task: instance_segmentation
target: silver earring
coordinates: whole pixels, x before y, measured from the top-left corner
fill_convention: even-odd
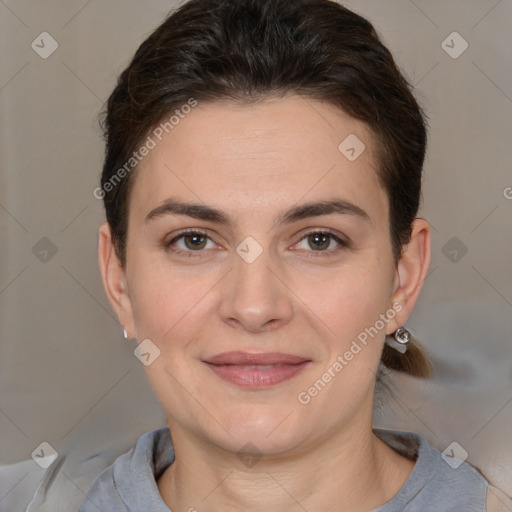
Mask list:
[[[126,330],[124,329],[123,328],[123,333],[124,339],[128,339],[128,334]]]
[[[402,328],[399,328],[395,331],[394,336],[397,342],[401,344],[405,345],[410,341],[411,337],[411,333],[406,329],[401,327]]]
[[[393,335],[386,337],[386,343],[393,348],[402,354],[406,353],[407,349],[407,345],[411,339],[411,333],[406,329],[401,327],[397,329]]]

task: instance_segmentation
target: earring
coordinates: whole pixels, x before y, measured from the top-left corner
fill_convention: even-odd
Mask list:
[[[405,345],[410,341],[411,337],[411,333],[406,329],[401,327],[402,328],[399,328],[395,331],[394,336],[397,342],[401,344]]]
[[[386,336],[386,343],[393,348],[399,352],[405,354],[407,350],[407,345],[411,339],[411,333],[406,329],[401,327],[396,330],[393,336]]]
[[[128,339],[128,334],[126,330],[124,329],[123,328],[123,333],[124,339]]]

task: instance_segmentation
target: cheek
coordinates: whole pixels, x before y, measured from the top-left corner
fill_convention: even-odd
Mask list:
[[[154,391],[166,410],[175,410],[188,401],[190,392],[193,396],[200,396],[201,392],[200,386],[190,374],[189,361],[191,354],[187,347],[194,346],[194,342],[201,339],[202,327],[205,323],[205,317],[210,317],[211,302],[209,292],[218,280],[211,277],[202,277],[180,276],[171,270],[159,268],[155,265],[151,271],[146,271],[134,281],[132,303],[134,307],[134,317],[139,341],[148,338],[159,348],[161,357],[156,358],[153,363],[145,367],[147,377]],[[182,387],[185,382],[187,391]]]
[[[332,336],[345,342],[352,339],[366,328],[372,326],[379,317],[383,313],[389,308],[389,301],[392,294],[391,280],[389,274],[389,269],[380,268],[376,266],[370,270],[366,267],[361,265],[347,265],[333,270],[333,272],[314,283],[309,280],[304,281],[298,293],[299,297],[304,297],[305,304],[309,305],[316,315],[325,322]]]
[[[209,293],[215,286],[218,279],[212,272],[208,275],[184,276],[170,268],[161,268],[157,265],[148,265],[146,271],[135,277],[133,284],[132,303],[135,321],[139,338],[150,338],[158,344],[173,338],[178,344],[181,339],[187,339],[187,334],[192,335],[198,324],[194,319],[204,311],[204,307],[208,305]]]
[[[368,266],[351,265],[337,271],[329,279],[323,292],[316,288],[314,294],[309,296],[310,304],[314,305],[314,311],[328,328],[324,330],[325,334],[321,337],[324,347],[321,368],[316,377],[324,380],[329,380],[328,390],[318,404],[325,400],[330,400],[348,407],[347,403],[357,402],[373,388],[373,381],[378,368],[387,325],[381,318],[390,310],[390,300],[392,289],[390,282],[389,269],[375,267],[370,271]],[[350,399],[346,395],[346,389],[352,390]]]
[[[336,400],[344,401],[343,394],[350,388],[353,394],[351,399],[356,401],[356,395],[364,395],[373,384],[373,380],[380,360],[383,342],[385,338],[387,323],[396,315],[389,302],[392,292],[388,276],[385,272],[375,273],[352,267],[345,275],[332,278],[329,283],[330,291],[326,294],[316,293],[310,302],[315,305],[315,311],[329,328],[329,335],[323,338],[327,355],[323,362],[323,371],[336,375],[332,380],[331,391],[324,396],[332,393],[337,396]],[[329,375],[324,375],[328,380]]]

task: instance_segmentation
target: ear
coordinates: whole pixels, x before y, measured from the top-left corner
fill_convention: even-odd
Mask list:
[[[399,303],[403,308],[398,312],[393,320],[388,323],[387,334],[391,334],[404,325],[411,313],[415,305],[424,282],[430,264],[431,256],[431,231],[429,223],[425,219],[417,218],[412,225],[412,231],[411,238],[408,244],[402,248],[402,255],[396,266],[394,290],[391,304]]]
[[[113,244],[110,226],[106,221],[100,228],[99,233],[98,258],[103,284],[109,300],[121,325],[127,331],[129,338],[135,338],[135,333],[131,300],[128,291],[126,280],[126,273],[118,257]]]

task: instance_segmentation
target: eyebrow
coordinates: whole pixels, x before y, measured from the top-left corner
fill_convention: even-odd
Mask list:
[[[340,199],[329,200],[310,202],[295,206],[280,215],[274,219],[274,223],[280,225],[287,225],[307,218],[333,214],[349,215],[360,219],[370,224],[372,223],[370,218],[366,211],[360,207],[350,202]],[[182,215],[201,220],[209,221],[230,227],[234,224],[233,219],[222,211],[212,207],[201,204],[185,202],[175,198],[168,198],[160,205],[149,212],[145,218],[144,222],[146,223],[166,215]]]

